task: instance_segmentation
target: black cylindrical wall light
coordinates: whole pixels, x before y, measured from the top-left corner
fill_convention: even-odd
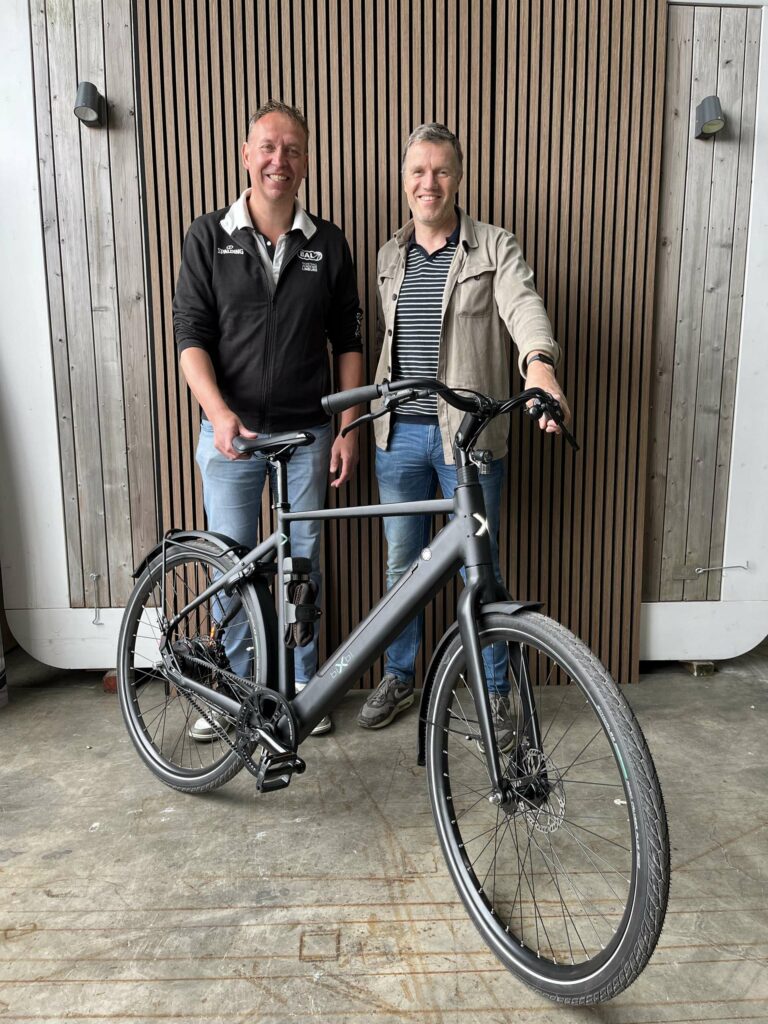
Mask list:
[[[708,138],[722,130],[725,125],[725,120],[719,99],[715,94],[707,97],[700,102],[696,109],[695,138]]]
[[[104,97],[100,95],[96,87],[91,82],[83,81],[78,84],[75,103],[74,112],[80,121],[88,127],[98,127],[104,125],[106,118],[106,103]]]

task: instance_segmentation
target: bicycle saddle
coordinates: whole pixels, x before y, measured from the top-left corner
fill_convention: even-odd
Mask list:
[[[232,442],[232,447],[242,454],[259,452],[267,456],[274,456],[287,449],[308,445],[315,441],[315,436],[306,430],[301,432],[275,434],[265,437],[247,438],[240,436],[235,437]]]

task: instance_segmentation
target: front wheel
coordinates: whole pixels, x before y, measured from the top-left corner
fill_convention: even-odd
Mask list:
[[[662,794],[647,745],[629,706],[602,664],[572,633],[544,616],[528,611],[516,614],[487,614],[479,624],[481,647],[499,643],[506,647],[513,737],[509,751],[499,754],[507,797],[501,807],[489,801],[491,787],[481,744],[474,699],[466,676],[464,652],[458,635],[448,648],[437,669],[427,721],[427,771],[432,810],[449,871],[468,912],[488,945],[508,968],[536,990],[562,1003],[585,1004],[606,1001],[627,987],[643,970],[657,943],[665,915],[669,881],[669,842]]]

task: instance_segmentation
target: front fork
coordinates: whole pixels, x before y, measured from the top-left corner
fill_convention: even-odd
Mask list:
[[[477,714],[481,738],[485,752],[486,762],[492,789],[489,799],[492,803],[500,804],[505,800],[505,795],[499,759],[499,752],[492,720],[489,694],[485,679],[485,675],[477,626],[477,614],[481,585],[478,580],[467,584],[459,597],[457,609],[457,618],[460,635],[465,655],[467,672]]]
[[[510,683],[515,686],[520,702],[522,735],[517,737],[515,757],[514,783],[501,769],[498,746],[494,728],[477,624],[482,585],[478,580],[467,584],[459,597],[457,611],[459,631],[465,654],[468,679],[474,700],[491,787],[490,802],[501,806],[516,800],[516,789],[524,772],[522,764],[518,764],[523,739],[535,750],[542,751],[542,741],[530,675],[529,666],[525,663],[525,654],[519,645],[513,649],[509,668],[513,676]],[[539,788],[547,786],[545,772],[539,772]]]

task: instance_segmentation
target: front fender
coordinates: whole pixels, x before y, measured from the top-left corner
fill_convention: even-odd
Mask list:
[[[437,669],[440,662],[448,647],[458,633],[459,629],[458,622],[454,622],[442,637],[434,650],[425,676],[421,695],[418,734],[418,750],[417,763],[421,766],[425,765],[426,730],[428,709]],[[537,610],[542,607],[542,602],[527,602],[499,601],[483,604],[478,610],[478,619],[487,613],[503,613],[512,615],[527,609]]]

